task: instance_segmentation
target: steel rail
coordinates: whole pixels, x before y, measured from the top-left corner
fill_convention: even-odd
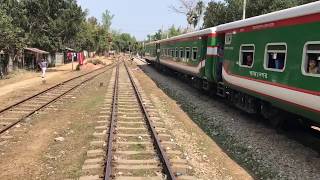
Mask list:
[[[111,120],[110,124],[108,141],[107,158],[105,166],[105,174],[104,178],[105,180],[109,180],[112,173],[112,165],[111,167],[112,159],[112,150],[113,146],[114,136],[116,125],[117,116],[118,106],[118,89],[119,89],[118,85],[119,73],[119,63],[116,68],[115,82],[113,90],[113,96],[112,107]]]
[[[5,127],[6,128],[0,130],[0,134],[2,134],[20,122],[24,119],[30,116],[36,112],[43,108],[49,104],[55,101],[66,94],[78,87],[82,84],[89,81],[98,76],[104,73],[115,66],[116,65],[113,65],[109,67],[103,67],[85,74],[75,77],[53,86],[37,94],[27,98],[19,102],[4,109],[0,111],[0,114],[25,102],[34,98],[38,96],[56,88],[63,84],[71,81],[76,79],[93,73],[103,69],[106,68],[106,69],[99,73],[83,81],[82,81],[58,96],[42,105],[39,107],[33,110],[29,113],[18,119],[9,125]]]
[[[76,79],[93,73],[103,69],[105,68],[109,69],[115,66],[116,65],[113,65],[109,67],[102,67],[87,73],[80,75],[64,81],[52,86],[47,89],[36,94],[26,98],[9,106],[4,108],[0,110],[0,113],[4,113],[3,112],[8,110],[18,105],[35,97],[45,93],[64,84]]]
[[[127,66],[125,62],[124,61],[125,68],[127,72],[131,83],[134,88],[133,88],[136,95],[141,108],[143,111],[143,113],[147,121],[147,125],[148,125],[150,131],[152,132],[151,135],[153,138],[154,139],[157,150],[160,157],[160,160],[164,167],[164,170],[169,180],[175,180],[176,178],[168,158],[164,150],[161,146],[160,139],[155,129],[155,127],[145,106],[142,100],[142,97],[133,79],[132,75],[131,75]]]

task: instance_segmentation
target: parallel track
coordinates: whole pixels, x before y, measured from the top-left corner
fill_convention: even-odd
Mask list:
[[[113,179],[128,179],[141,178],[142,175],[154,179],[165,179],[174,180],[176,179],[166,153],[165,152],[160,143],[160,139],[157,133],[154,125],[147,110],[141,95],[125,63],[124,66],[119,64],[116,70],[116,74],[113,92],[112,109],[110,126],[108,136],[107,157],[106,159],[104,179],[106,180]],[[154,174],[155,170],[162,175]]]
[[[98,69],[70,79],[53,86],[47,89],[27,98],[20,101],[1,110],[0,111],[0,135],[7,131],[26,118],[60,98],[81,85],[82,84],[91,80],[100,75],[104,73],[116,65],[112,65],[112,66],[100,68]]]

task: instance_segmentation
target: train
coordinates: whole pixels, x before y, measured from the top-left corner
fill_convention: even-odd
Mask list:
[[[260,114],[263,118],[267,119],[275,126],[280,126],[284,120],[292,116],[296,117],[308,125],[320,125],[320,2],[315,2],[259,16],[224,24],[217,26],[161,40],[146,43],[144,59],[156,67],[162,69],[168,69],[184,77],[195,86],[204,90],[212,92],[217,95],[230,101],[233,105],[250,114]]]

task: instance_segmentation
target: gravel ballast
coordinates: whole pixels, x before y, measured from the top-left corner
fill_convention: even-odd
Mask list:
[[[158,72],[150,66],[142,66],[143,71],[154,80],[160,88],[177,101],[181,106],[198,125],[224,149],[234,159],[244,167],[250,171],[255,178],[260,179],[320,179],[320,173],[317,171],[320,169],[319,156],[317,152],[293,140],[287,138],[286,136],[279,134],[273,129],[267,126],[255,117],[251,117],[244,113],[229,106],[218,98],[205,95],[177,79]]]

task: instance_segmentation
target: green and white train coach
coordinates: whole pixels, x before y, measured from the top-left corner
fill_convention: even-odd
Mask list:
[[[187,75],[196,83],[201,82],[204,89],[216,90],[217,94],[227,98],[238,107],[249,113],[261,113],[265,118],[270,119],[272,123],[278,124],[282,118],[289,112],[315,123],[320,124],[320,1],[309,4],[238,21],[199,31],[163,40],[152,42],[146,45],[146,59],[159,66],[169,68]]]

